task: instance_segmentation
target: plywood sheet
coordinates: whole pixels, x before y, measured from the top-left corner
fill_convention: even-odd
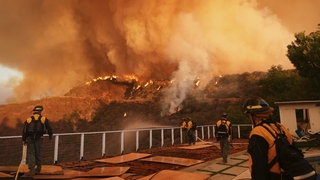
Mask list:
[[[42,168],[40,173],[38,174],[43,174],[52,175],[50,174],[57,175],[61,175],[65,174],[63,172],[63,170],[61,166],[51,165],[42,165]]]
[[[119,176],[123,174],[127,171],[128,171],[130,167],[102,167],[100,168],[95,168],[91,170],[86,172],[73,170],[66,170],[62,171],[65,173],[62,175],[36,175],[32,177],[35,179],[45,179],[49,180],[60,179],[78,179],[82,178],[93,179],[101,178],[99,179],[107,179],[101,177],[108,177],[110,178],[115,176]],[[120,178],[115,179],[116,180]]]
[[[110,177],[106,178],[74,178],[71,180],[125,180],[123,178],[117,177]]]
[[[16,172],[18,168],[18,166],[0,166],[0,172]]]
[[[63,174],[63,170],[62,170],[61,166],[51,165],[42,165],[42,169],[40,173],[41,174],[54,174],[58,175],[59,174]],[[18,170],[18,166],[0,166],[0,171],[3,172],[12,172],[9,174],[16,174],[17,170]],[[19,170],[19,173],[24,173],[29,172],[28,166],[27,164],[22,164]]]
[[[112,163],[116,164],[120,163],[127,162],[143,158],[150,156],[151,156],[151,154],[141,153],[131,153],[123,155],[110,158],[101,159],[97,160],[95,160],[95,162]]]
[[[160,162],[161,163],[175,164],[185,166],[189,166],[204,162],[205,161],[192,159],[185,158],[181,158],[165,156],[154,156],[156,157],[152,157],[141,159],[143,161]]]
[[[0,173],[0,178],[8,177],[12,177],[14,176],[1,172]]]
[[[200,145],[195,144],[197,145],[193,145],[180,147],[177,148],[186,149],[200,149],[213,146],[214,145],[204,144],[198,144]]]
[[[36,174],[35,179],[70,179],[78,177],[86,176],[87,175],[86,172],[82,171],[74,170],[63,170],[63,175],[37,175]]]
[[[138,179],[141,180],[162,180],[166,179],[171,180],[187,180],[192,179],[201,180],[205,180],[209,178],[210,176],[211,175],[203,174],[194,173],[178,171],[168,170],[164,170],[154,174]]]
[[[83,171],[73,170],[63,170],[64,175],[68,175],[76,177],[82,176],[83,175],[87,173]]]
[[[46,180],[68,180],[74,178],[74,176],[72,175],[56,175],[50,174],[52,175],[36,175],[32,177],[33,179]]]
[[[91,170],[87,172],[88,176],[119,176],[123,174],[129,170],[131,168],[129,167],[101,167],[97,168],[94,168]]]

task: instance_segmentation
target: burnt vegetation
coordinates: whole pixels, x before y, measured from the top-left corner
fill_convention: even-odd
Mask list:
[[[249,123],[248,119],[244,115],[241,108],[243,99],[252,96],[259,96],[265,98],[273,107],[273,102],[277,101],[294,100],[308,100],[320,98],[314,87],[311,87],[311,81],[298,75],[297,71],[293,70],[283,70],[281,66],[273,66],[266,72],[257,72],[238,74],[228,74],[213,79],[206,88],[201,90],[196,88],[182,103],[180,109],[176,113],[165,116],[161,116],[161,100],[163,96],[164,89],[170,86],[170,81],[161,81],[137,82],[119,82],[115,79],[100,80],[75,87],[63,96],[57,96],[44,98],[39,100],[16,104],[0,105],[2,118],[0,135],[20,135],[22,124],[27,117],[30,116],[30,110],[34,105],[41,104],[45,107],[44,115],[48,117],[54,130],[54,133],[75,132],[101,131],[116,130],[128,128],[140,128],[134,125],[140,122],[160,126],[179,126],[182,117],[191,117],[200,125],[213,124],[220,116],[221,112],[229,112],[229,118],[234,124],[245,123]],[[278,118],[279,114],[275,111],[275,117]],[[13,128],[12,123],[16,124]]]

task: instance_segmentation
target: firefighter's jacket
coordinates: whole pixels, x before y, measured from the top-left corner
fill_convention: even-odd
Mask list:
[[[250,134],[249,139],[254,135],[260,136],[261,137],[265,139],[269,145],[268,153],[267,154],[268,160],[268,164],[275,158],[276,154],[276,150],[275,139],[270,133],[271,131],[276,137],[275,131],[280,134],[280,131],[276,126],[274,123],[269,123],[273,121],[266,120],[268,123],[264,123],[264,126],[268,128],[270,131],[270,132],[263,127],[259,125],[258,125],[252,130]],[[277,162],[271,167],[270,172],[274,173],[279,174],[281,173],[281,169],[279,163]],[[282,124],[278,123],[281,127],[285,133],[289,142],[292,144],[293,141],[292,136],[289,132]],[[252,165],[255,164],[259,164],[258,162],[254,163],[252,159],[250,152],[249,155],[249,168],[251,173],[252,171]],[[249,143],[249,147],[248,151],[250,151],[250,147],[252,146],[254,146]]]
[[[180,128],[184,129],[188,128],[187,127],[186,121],[183,121],[181,126],[180,127]]]
[[[52,129],[48,119],[44,116],[39,115],[41,114],[36,114],[36,113],[31,116],[33,116],[35,121],[40,121],[42,122],[38,122],[44,125],[44,129],[49,136],[51,139],[53,134],[52,132]],[[27,138],[30,137],[30,134],[28,134],[27,129],[27,125],[31,123],[32,122],[32,118],[30,117],[25,121],[23,130],[22,135],[22,140],[25,141],[26,141]],[[43,134],[45,133],[39,132],[33,138],[37,139],[38,138],[43,138]]]
[[[193,124],[191,120],[189,120],[187,124],[187,130],[189,131],[192,127]]]

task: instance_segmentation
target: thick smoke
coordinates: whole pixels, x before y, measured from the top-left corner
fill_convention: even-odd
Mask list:
[[[121,0],[93,0],[89,1],[73,0],[54,1],[36,0],[21,1],[17,0],[1,0],[0,5],[0,65],[15,69],[23,73],[23,80],[14,89],[14,96],[8,99],[8,102],[16,102],[42,98],[51,95],[62,95],[75,86],[100,76],[115,75],[120,79],[125,75],[136,75],[140,80],[159,79],[165,79],[172,80],[172,85],[166,91],[166,95],[163,101],[164,114],[172,113],[175,109],[194,88],[194,82],[198,77],[201,81],[200,86],[204,88],[213,75],[251,71],[267,70],[272,65],[282,65],[286,68],[293,68],[290,62],[286,57],[286,47],[293,39],[295,32],[306,30],[313,31],[312,27],[318,24],[319,11],[315,8],[320,6],[319,1],[297,1],[299,0],[277,2],[277,6],[265,0],[258,1],[192,0],[183,1],[177,0],[137,0],[133,1]],[[304,16],[294,15],[296,10]],[[293,8],[288,8],[290,4],[294,4]]]

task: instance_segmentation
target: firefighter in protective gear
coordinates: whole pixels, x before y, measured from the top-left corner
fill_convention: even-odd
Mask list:
[[[188,137],[186,136],[188,136],[187,131],[188,130],[187,125],[186,118],[182,118],[182,122],[180,128],[181,128],[182,136],[182,142],[187,142]]]
[[[195,137],[195,130],[192,129],[193,123],[191,119],[191,117],[186,118],[188,119],[187,124],[187,128],[188,140],[188,144],[191,145],[193,144],[194,145],[196,140]]]
[[[248,114],[251,121],[254,126],[249,136],[249,143],[248,147],[249,159],[249,167],[251,174],[251,180],[280,180],[294,179],[288,176],[280,167],[278,162],[273,160],[277,155],[274,137],[270,133],[266,128],[262,127],[262,125],[268,128],[271,132],[280,133],[280,130],[276,126],[276,124],[280,126],[286,135],[289,142],[292,144],[293,142],[292,136],[286,128],[280,123],[274,121],[271,117],[274,108],[270,107],[268,103],[264,99],[258,98],[249,98],[245,100],[243,107],[244,113]]]
[[[216,122],[216,127],[215,134],[218,142],[219,140],[220,142],[221,156],[223,159],[223,163],[227,163],[228,153],[229,153],[231,140],[232,135],[232,131],[231,122],[227,120],[228,115],[225,111],[221,116],[221,119]]]
[[[28,165],[29,172],[26,173],[25,176],[32,176],[36,174],[34,173],[39,173],[41,172],[42,164],[42,151],[41,153],[43,143],[44,135],[43,137],[44,132],[49,134],[49,138],[51,141],[53,135],[51,125],[50,127],[49,121],[47,118],[41,115],[42,109],[44,108],[40,105],[34,107],[32,111],[33,115],[30,117],[25,121],[22,135],[22,139],[24,146],[25,144],[27,145]]]

